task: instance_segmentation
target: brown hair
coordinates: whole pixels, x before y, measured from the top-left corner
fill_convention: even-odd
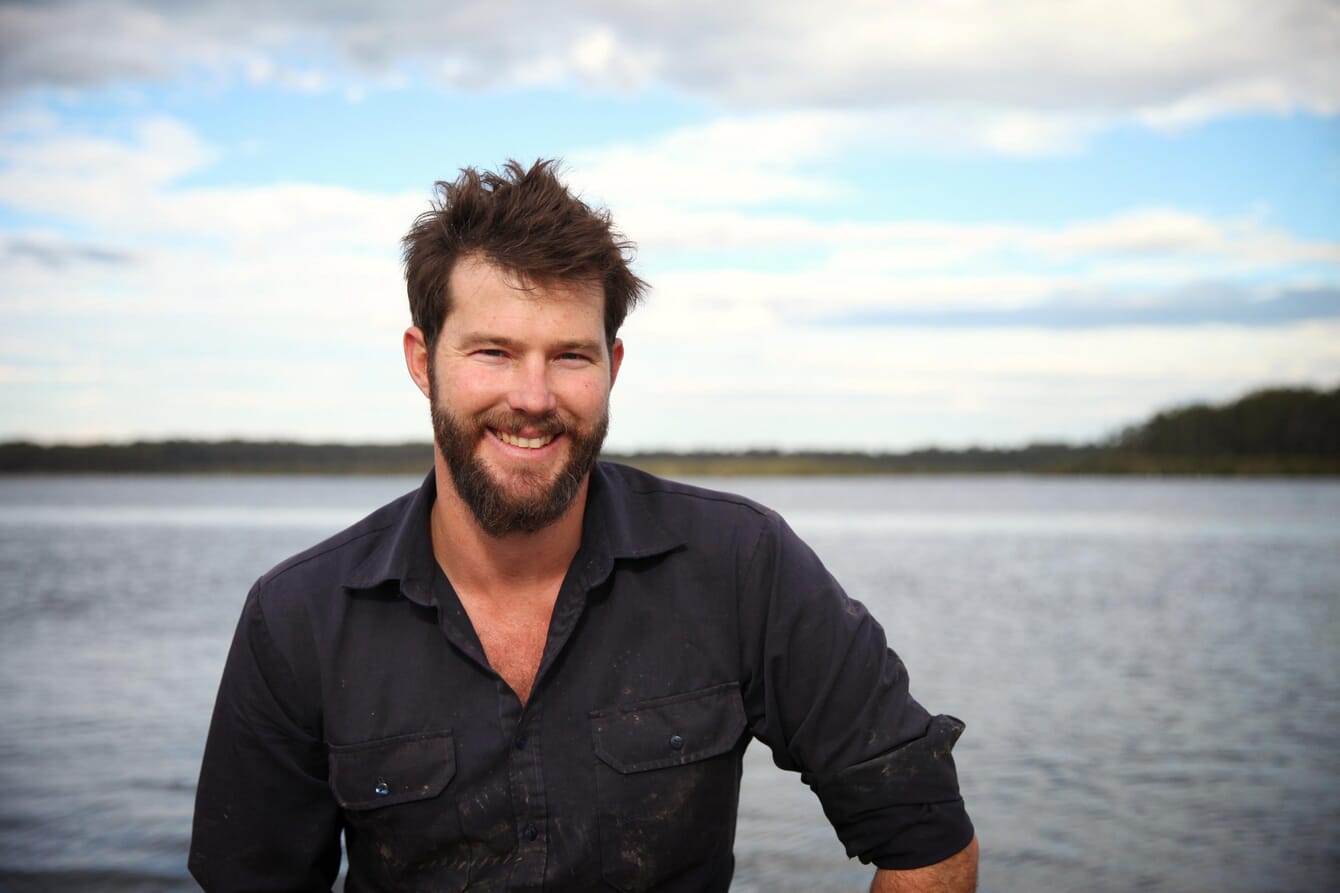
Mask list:
[[[607,342],[612,343],[629,310],[639,302],[647,285],[628,268],[635,246],[613,230],[609,211],[593,209],[569,192],[556,176],[554,160],[537,160],[528,171],[512,159],[497,173],[464,167],[454,182],[438,181],[432,209],[419,216],[402,241],[408,295],[413,324],[423,331],[430,353],[452,304],[447,283],[458,259],[476,254],[516,275],[524,283],[588,281],[602,283],[604,294],[604,325]]]

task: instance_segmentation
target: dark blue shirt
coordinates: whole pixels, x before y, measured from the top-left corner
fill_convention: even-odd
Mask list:
[[[963,726],[950,716],[931,717],[908,693],[906,671],[863,605],[849,598],[777,514],[743,498],[669,482],[625,467],[601,463],[592,473],[581,546],[560,589],[532,694],[524,706],[488,662],[473,627],[433,555],[428,522],[436,485],[431,473],[422,487],[262,576],[247,598],[223,676],[202,765],[189,868],[206,890],[328,890],[339,869],[341,831],[348,850],[347,890],[719,891],[730,886],[742,754],[752,738],[764,742],[781,768],[801,771],[850,854],[885,868],[913,868],[943,860],[968,845],[973,832],[960,797],[950,751]]]

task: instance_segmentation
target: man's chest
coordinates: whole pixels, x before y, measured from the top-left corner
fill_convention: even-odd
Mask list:
[[[558,592],[556,591],[527,600],[461,594],[460,600],[490,668],[501,677],[522,704],[528,701],[549,639],[553,605]]]
[[[330,688],[325,712],[335,795],[345,810],[352,863],[357,850],[375,856],[389,839],[405,864],[438,865],[440,889],[452,889],[450,877],[502,877],[521,888],[542,872],[552,879],[566,874],[573,889],[601,889],[611,876],[627,889],[699,864],[706,890],[729,860],[747,719],[739,684],[738,649],[719,644],[726,616],[712,617],[716,630],[685,622],[685,606],[672,600],[625,602],[616,612],[612,593],[595,592],[580,604],[558,602],[551,622],[511,628],[472,623],[464,608],[433,623],[426,617],[406,617],[393,629],[372,614],[355,622],[348,652],[363,655],[363,671],[346,663],[341,684]],[[518,673],[535,681],[525,703],[515,695]],[[389,649],[354,643],[374,640],[396,643]],[[365,657],[375,651],[379,657],[372,673]]]

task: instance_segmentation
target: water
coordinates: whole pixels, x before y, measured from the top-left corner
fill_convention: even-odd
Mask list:
[[[1336,888],[1340,874],[1340,482],[902,477],[882,479],[741,479],[703,483],[746,493],[781,510],[855,596],[868,603],[911,668],[914,693],[933,710],[961,716],[969,726],[957,750],[962,784],[983,845],[982,891],[1279,891]],[[418,483],[414,478],[0,478],[0,890],[174,891],[193,888],[184,870],[194,781],[219,671],[243,596],[255,575]],[[746,757],[735,891],[864,891],[870,870],[847,860],[808,790],[756,745]]]

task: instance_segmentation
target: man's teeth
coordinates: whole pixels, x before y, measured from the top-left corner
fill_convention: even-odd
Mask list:
[[[521,437],[506,432],[496,431],[497,436],[506,443],[515,446],[528,449],[537,449],[547,445],[554,439],[554,435],[547,435],[540,437],[529,438]]]

